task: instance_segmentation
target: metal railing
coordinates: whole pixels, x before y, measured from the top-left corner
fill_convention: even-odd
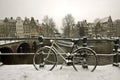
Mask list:
[[[38,37],[34,37],[32,38],[0,38],[0,41],[7,40],[11,41],[14,40],[38,40],[40,38]],[[44,37],[44,40],[51,40],[49,39],[56,40],[69,40],[76,39],[83,40],[83,38],[69,38],[55,37]],[[116,39],[97,39],[89,38],[86,40],[90,41],[94,41],[92,40],[97,41],[114,41]]]
[[[78,39],[83,42],[83,45],[88,43],[86,42],[89,41],[107,41],[114,42],[114,49],[113,53],[109,54],[95,54],[98,56],[114,56],[113,60],[114,59],[113,61],[115,62],[113,64],[116,66],[120,65],[118,63],[118,58],[120,54],[118,50],[119,46],[119,39],[87,39],[87,40],[84,38],[65,38],[57,37],[59,38],[53,37],[43,37],[45,38],[41,37],[36,37],[32,38],[0,38],[0,41],[8,41],[17,40],[15,41],[24,40],[35,40],[44,41],[40,39],[48,40],[52,40],[50,39],[55,40],[71,40],[75,39],[73,40]],[[5,54],[0,53],[0,55],[32,55],[35,53],[3,53]]]

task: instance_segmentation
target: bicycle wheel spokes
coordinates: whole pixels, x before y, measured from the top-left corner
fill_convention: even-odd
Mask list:
[[[87,69],[93,72],[95,69],[97,65],[97,59],[95,51],[91,50],[93,49],[87,48],[81,48],[77,50],[76,49],[75,54],[73,58],[73,61],[75,65],[78,70],[82,68],[85,69]]]
[[[46,46],[37,51],[34,55],[33,62],[34,66],[36,69],[37,70],[38,70],[44,66],[41,67],[42,63],[44,65],[45,69],[50,70],[52,70],[55,66],[57,62],[57,58],[55,52],[50,48]]]

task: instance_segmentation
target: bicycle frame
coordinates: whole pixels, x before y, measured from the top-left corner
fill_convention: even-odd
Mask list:
[[[58,55],[59,55],[66,63],[67,61],[63,55],[62,56],[63,53],[67,53],[59,46],[59,43],[55,41],[50,41],[52,42],[51,49]],[[76,44],[73,44],[72,49],[71,47],[70,55],[72,53],[74,48],[75,48]],[[61,52],[57,51],[60,50]],[[62,52],[62,54],[61,53]]]

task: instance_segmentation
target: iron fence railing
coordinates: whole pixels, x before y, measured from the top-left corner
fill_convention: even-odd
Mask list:
[[[114,49],[113,53],[109,54],[95,54],[98,56],[114,56],[113,60],[114,58],[114,63],[119,63],[118,62],[118,57],[120,54],[118,50],[119,46],[119,39],[96,39],[88,38],[87,40],[84,38],[68,38],[54,37],[36,37],[32,38],[0,38],[0,41],[10,41],[14,40],[12,41],[17,40],[15,41],[24,40],[36,40],[43,41],[40,39],[48,40],[52,39],[53,40],[71,40],[75,39],[73,40],[78,39],[84,43],[87,43],[87,41],[107,41],[114,42]],[[5,54],[1,53],[0,54],[1,55],[32,55],[35,53],[3,53]],[[117,65],[118,65],[119,64],[117,64]]]
[[[9,38],[5,37],[7,38],[0,38],[0,41],[7,40],[38,40],[39,37],[27,38]],[[42,37],[46,40],[51,40],[49,39],[56,40],[69,40],[76,39],[83,40],[83,38],[69,38],[55,37]],[[116,39],[109,39],[111,38],[105,39],[99,39],[95,38],[97,39],[91,38],[86,39],[89,41],[114,41]]]

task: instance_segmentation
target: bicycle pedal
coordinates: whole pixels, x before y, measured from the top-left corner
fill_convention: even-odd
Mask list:
[[[85,69],[88,69],[88,65],[86,64],[85,64],[81,66]]]
[[[44,63],[41,63],[39,66],[40,68],[45,66]]]
[[[68,61],[67,64],[67,66],[69,66],[73,65],[73,61]]]

